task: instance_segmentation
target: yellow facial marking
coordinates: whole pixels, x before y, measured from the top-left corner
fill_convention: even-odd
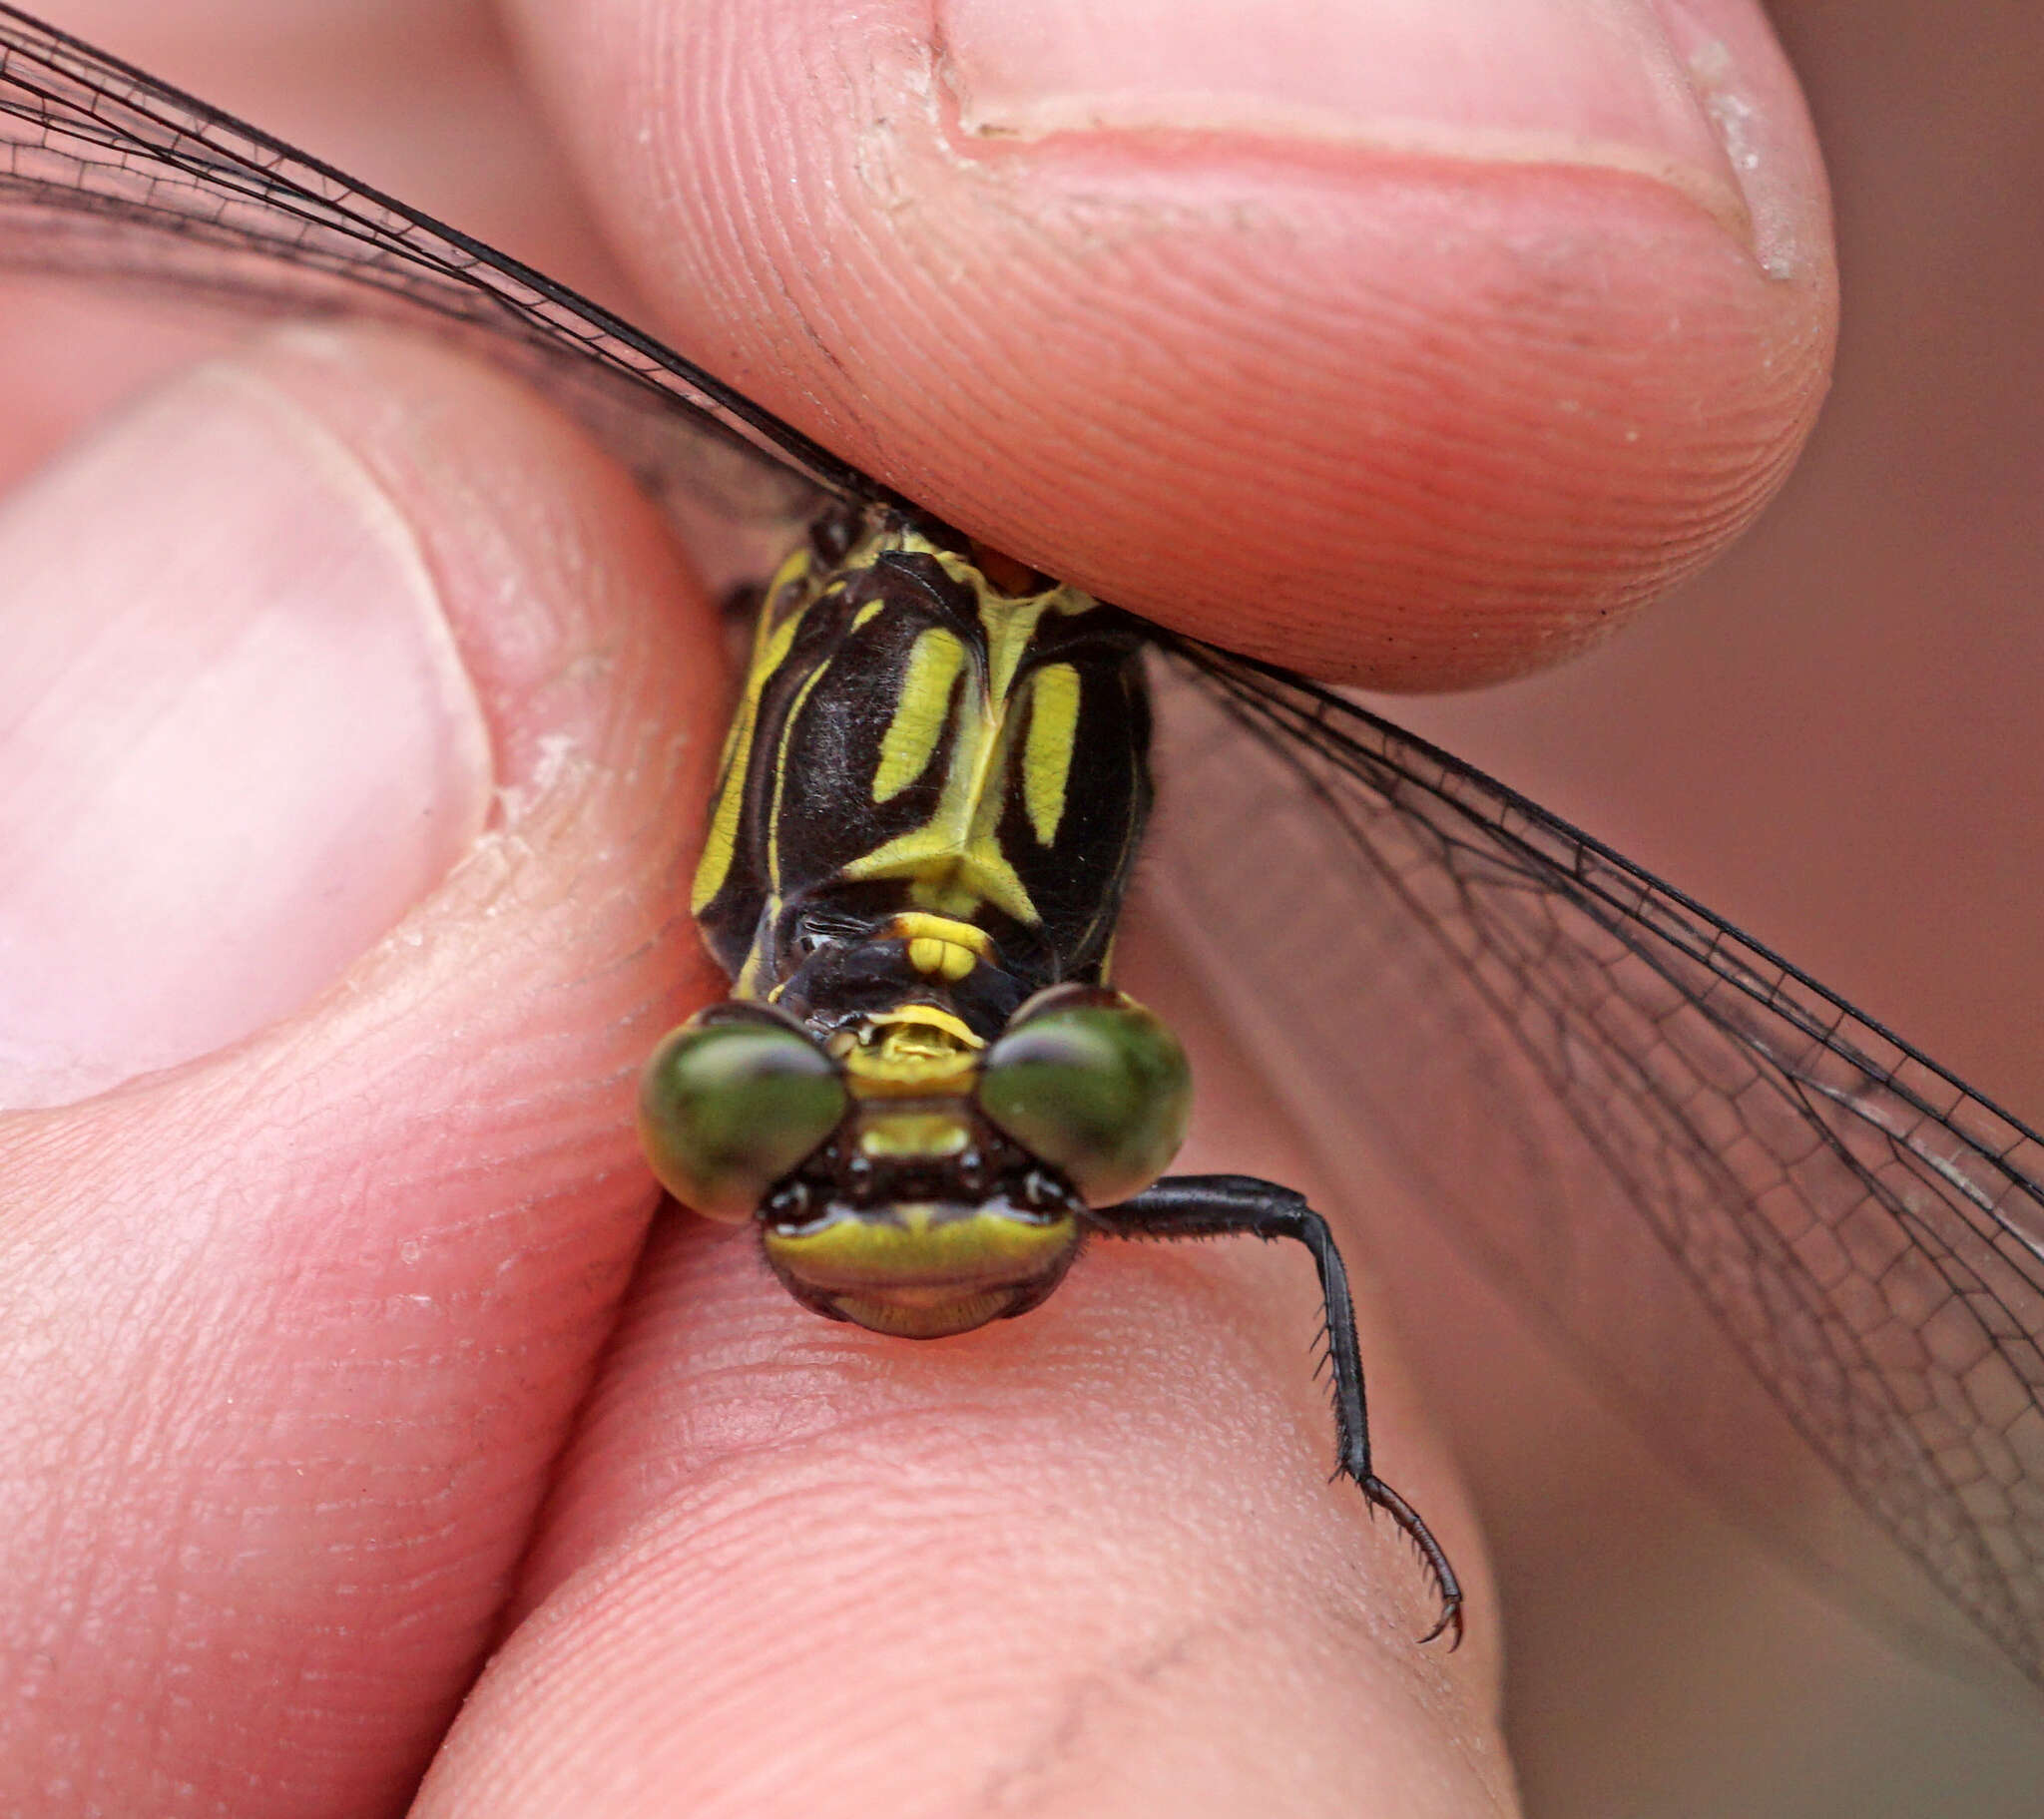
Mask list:
[[[960,1019],[933,1006],[915,1005],[875,1016],[856,1032],[841,1032],[831,1038],[828,1051],[842,1064],[852,1093],[860,1098],[948,1095],[970,1092],[983,1043]]]
[[[953,1047],[971,1051],[983,1049],[986,1043],[959,1017],[936,1006],[912,1005],[896,1010],[876,1013],[865,1019],[866,1030],[871,1033],[898,1034],[933,1033],[932,1038],[946,1041]]]
[[[776,1269],[824,1295],[839,1315],[877,1331],[927,1338],[969,1330],[1012,1309],[1020,1291],[1063,1269],[1081,1238],[1075,1220],[1018,1219],[985,1209],[960,1216],[956,1208],[910,1202],[896,1206],[884,1220],[838,1219],[802,1232],[765,1231],[764,1246]]]
[[[937,1157],[958,1155],[970,1144],[970,1130],[963,1119],[951,1113],[899,1112],[870,1118],[858,1136],[857,1151],[871,1157]]]

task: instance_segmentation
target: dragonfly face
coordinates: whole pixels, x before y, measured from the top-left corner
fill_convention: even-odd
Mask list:
[[[684,1202],[721,1216],[759,1217],[767,1261],[798,1299],[818,1312],[905,1337],[939,1337],[1033,1308],[1058,1282],[1080,1248],[1085,1211],[1136,1195],[1162,1173],[1184,1137],[1190,1086],[1182,1049],[1154,1017],[1103,985],[1115,919],[1149,808],[1149,710],[1133,621],[1039,575],[1006,572],[933,523],[884,510],[825,519],[766,591],[693,900],[700,926],[732,974],[737,998],[672,1035],[648,1065],[641,1120],[656,1172]]]

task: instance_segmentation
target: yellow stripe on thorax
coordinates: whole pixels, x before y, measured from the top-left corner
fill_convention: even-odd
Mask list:
[[[1035,675],[1030,689],[1030,719],[1023,759],[1024,802],[1031,826],[1040,845],[1053,845],[1064,814],[1067,787],[1075,754],[1081,698],[1081,682],[1077,669],[1069,663],[1047,665]]]
[[[936,750],[949,717],[954,684],[965,663],[965,647],[952,632],[933,626],[918,634],[904,669],[893,713],[881,741],[879,761],[872,784],[873,800],[883,805],[921,776]]]
[[[761,699],[768,682],[785,659],[803,615],[793,612],[770,628],[764,612],[755,632],[755,643],[741,701],[734,715],[721,758],[718,796],[692,888],[691,913],[699,914],[721,891],[734,862]],[[766,598],[770,601],[795,582],[810,562],[806,551],[797,551],[783,562],[770,583]]]
[[[1045,613],[1072,614],[1092,609],[1090,597],[1059,587],[1022,600],[998,595],[971,564],[948,552],[936,552],[946,572],[975,590],[988,651],[983,692],[971,700],[954,692],[957,671],[948,666],[949,635],[932,629],[917,640],[874,783],[875,799],[886,800],[926,766],[947,724],[952,736],[939,800],[928,821],[895,837],[844,868],[847,879],[906,878],[917,909],[962,921],[987,904],[1027,925],[1041,916],[1000,842],[999,829],[1014,771],[1017,714],[1029,705],[1029,730],[1019,766],[1026,810],[1040,843],[1050,844],[1062,819],[1079,711],[1079,678],[1072,665],[1048,665],[1018,690],[1016,681]],[[920,759],[908,776],[901,775],[911,757]]]
[[[969,661],[965,641],[941,625],[918,633],[902,671],[869,789],[876,808],[895,800],[938,760],[943,768],[937,801],[926,820],[854,859],[838,873],[845,882],[904,879],[911,908],[899,920],[911,963],[927,977],[959,981],[984,957],[971,918],[989,905],[1031,926],[1041,917],[999,836],[1009,801],[1017,798],[1039,846],[1052,846],[1064,819],[1082,706],[1081,675],[1070,662],[1024,671],[1044,616],[1083,614],[1097,604],[1078,591],[1054,586],[1030,597],[1011,596],[994,587],[968,559],[906,530],[867,538],[849,561],[822,570],[806,549],[785,561],[769,585],[744,688],[723,753],[718,794],[691,895],[699,915],[720,895],[735,867],[754,767],[765,761],[773,766],[766,813],[763,928],[774,925],[783,894],[781,819],[790,788],[789,755],[805,701],[842,653],[842,646],[810,668],[777,719],[778,737],[770,754],[759,749],[762,703],[811,609],[890,550],[931,556],[953,580],[972,590],[986,651],[985,675]],[[742,966],[736,989],[744,997],[764,985],[764,957],[756,948]],[[852,617],[851,636],[886,608],[872,600]]]

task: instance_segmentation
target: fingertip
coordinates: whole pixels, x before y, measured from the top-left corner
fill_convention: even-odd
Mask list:
[[[11,958],[1,990],[0,1098],[16,1106],[63,1103],[218,1049],[298,1009],[435,885],[481,832],[492,786],[489,736],[415,538],[392,501],[338,442],[244,363],[202,366],[117,418],[8,500],[0,528],[8,666],[0,674],[0,945]]]
[[[719,741],[719,633],[643,498],[573,430],[503,380],[391,335],[298,330],[250,353],[232,381],[306,419],[399,516],[488,737],[487,801],[464,849],[303,1002],[226,1046],[90,1099],[7,1119],[6,1444],[18,1467],[0,1497],[1,1557],[22,1634],[64,1637],[41,1654],[18,1760],[55,1765],[78,1736],[96,1736],[90,1788],[109,1811],[147,1810],[167,1783],[219,1805],[259,1784],[298,1810],[382,1810],[415,1778],[484,1645],[556,1451],[622,1292],[654,1195],[631,1136],[631,1086],[643,1050],[709,978],[682,912],[682,881]],[[295,757],[287,713],[266,745],[221,745],[215,788]],[[82,1636],[71,1614],[88,1598],[105,1614]]]
[[[1451,7],[1389,21],[1280,9],[1293,30],[1270,29],[1256,5],[1202,10],[1207,60],[1251,71],[1234,85],[1145,43],[1115,81],[1098,75],[1103,35],[1129,54],[1134,25],[1097,23],[1056,56],[1035,10],[895,5],[830,16],[796,4],[685,16],[617,0],[591,15],[528,9],[537,62],[627,257],[683,348],[851,459],[994,544],[1149,616],[1257,654],[1389,687],[1491,681],[1577,651],[1725,547],[1777,488],[1810,424],[1829,369],[1834,293],[1822,176],[1794,83],[1758,12],[1732,0],[1693,9],[1507,8],[1546,64],[1456,52],[1490,40]],[[1423,99],[1434,125],[1409,131]]]
[[[417,1810],[538,1814],[576,1799],[612,1812],[796,1813],[851,1801],[861,1810],[951,1809],[995,1787],[1100,1813],[1329,1811],[1367,1786],[1400,1813],[1500,1811],[1510,1799],[1485,1663],[1417,1649],[1427,1583],[1391,1524],[1372,1524],[1351,1485],[1326,1482],[1327,1411],[1310,1381],[1298,1282],[1260,1247],[1101,1246],[1044,1309],[960,1339],[916,1347],[818,1321],[789,1304],[745,1240],[679,1221],[658,1231],[604,1376],[557,1484],[517,1626],[462,1713]],[[1439,1506],[1454,1496],[1417,1458],[1393,1394],[1382,1435]]]

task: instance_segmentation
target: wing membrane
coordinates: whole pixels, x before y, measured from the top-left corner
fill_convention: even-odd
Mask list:
[[[1432,1213],[1653,1420],[1714,1480],[1736,1475],[1765,1450],[1758,1435],[1710,1434],[1695,1376],[1658,1383],[1654,1360],[1669,1355],[1666,1295],[1625,1242],[1646,1228],[1787,1418],[1874,1519],[2031,1678],[2044,1669],[2044,1141],[1780,959],[1543,810],[1319,685],[1197,647],[1178,645],[1186,682],[1167,690],[1163,789],[1201,806],[1160,826],[1175,901],[1227,974],[1231,1000],[1258,1002],[1261,1038],[1289,1051],[1308,1088],[1364,1124]],[[1771,1522],[1783,1489],[1763,1472],[1743,1502]]]
[[[650,480],[678,478],[727,514],[800,521],[813,513],[820,494],[868,498],[880,490],[864,476],[619,317],[523,264],[9,7],[0,6],[0,262],[17,268],[152,283],[259,313],[337,311],[400,316],[487,346],[496,363],[524,367]]]

